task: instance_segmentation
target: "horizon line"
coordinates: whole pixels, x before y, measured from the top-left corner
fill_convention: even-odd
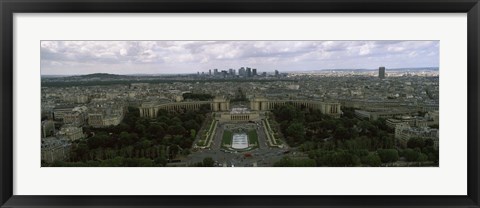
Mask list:
[[[95,74],[102,74],[123,75],[182,75],[197,74],[197,72],[208,72],[208,70],[206,71],[187,72],[183,73],[138,73],[124,74],[116,73],[98,72],[94,73],[78,74],[39,74],[42,76],[77,76]],[[333,68],[331,69],[321,69],[309,70],[292,71],[290,70],[280,71],[278,72],[283,73],[290,72],[288,73],[297,72],[320,71],[343,70],[378,70],[378,68]],[[439,66],[424,66],[422,67],[403,67],[389,68],[385,67],[386,70],[391,69],[389,70],[408,69],[431,68],[439,68]],[[262,73],[265,72],[275,72],[275,70],[271,70],[273,71],[262,71]],[[220,69],[223,70],[229,70],[227,69]],[[384,66],[380,66],[378,67],[382,67]],[[251,68],[253,67],[248,67]],[[239,69],[234,69],[237,70]]]

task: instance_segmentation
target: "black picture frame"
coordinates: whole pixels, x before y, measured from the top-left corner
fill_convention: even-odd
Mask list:
[[[396,0],[298,0],[231,0],[227,1],[215,0],[88,0],[81,1],[77,0],[0,0],[1,22],[0,44],[1,48],[0,61],[1,65],[0,82],[0,108],[1,122],[0,133],[1,137],[0,148],[0,201],[1,207],[153,207],[370,207],[374,206],[387,207],[480,207],[479,176],[479,141],[480,136],[478,128],[479,110],[479,88],[480,72],[479,63],[480,57],[479,48],[479,20],[480,6],[478,0],[410,0],[406,1]],[[13,140],[13,108],[13,13],[144,13],[152,13],[162,12],[167,13],[200,13],[205,12],[220,13],[284,13],[406,13],[467,13],[468,23],[468,158],[468,194],[464,196],[348,196],[194,196],[35,196],[13,195],[13,152],[12,148]]]

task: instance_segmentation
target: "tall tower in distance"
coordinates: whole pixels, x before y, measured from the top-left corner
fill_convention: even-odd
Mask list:
[[[381,66],[383,67],[379,67],[379,75],[378,73],[379,78],[384,79],[385,77],[385,67]]]
[[[247,77],[252,77],[252,73],[251,68],[247,67],[246,69]]]

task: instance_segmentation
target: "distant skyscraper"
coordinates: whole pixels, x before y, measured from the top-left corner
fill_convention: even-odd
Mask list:
[[[234,68],[233,73],[232,75],[235,76],[236,74],[236,70]]]
[[[212,74],[212,72],[210,68],[209,70],[209,76],[213,75]]]
[[[257,69],[252,69],[252,72],[253,76],[257,76]]]
[[[214,75],[218,75],[218,69],[214,69]]]
[[[231,75],[232,77],[233,73],[233,69],[230,68],[229,71],[229,75]]]
[[[247,77],[251,77],[252,75],[252,73],[251,68],[247,67],[246,69]]]
[[[242,67],[238,70],[240,71],[238,72],[240,76],[245,76],[245,69],[246,68]]]
[[[383,79],[384,77],[385,79],[385,67],[379,67],[379,76],[378,74],[379,78]]]
[[[277,70],[275,70],[275,76],[278,77],[279,75],[279,71]]]

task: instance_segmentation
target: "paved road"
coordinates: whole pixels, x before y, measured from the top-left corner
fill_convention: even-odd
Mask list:
[[[215,149],[216,150],[220,149],[222,141],[223,133],[223,127],[222,129],[221,124],[218,124],[217,129],[216,129],[214,137],[212,142],[211,149]]]
[[[267,143],[266,134],[264,130],[263,126],[260,121],[260,124],[257,125],[257,131],[259,146],[260,149],[265,149],[269,147]]]
[[[274,163],[278,161],[286,155],[284,153],[285,149],[275,148],[271,148],[269,147],[264,149],[258,148],[250,151],[233,153],[223,152],[219,149],[201,149],[191,153],[184,162],[191,164],[199,162],[202,162],[204,158],[209,157],[214,158],[212,159],[220,164],[226,163],[229,168],[232,164],[236,167],[247,167],[251,166],[255,163],[260,167],[271,167]],[[245,157],[245,153],[251,153],[252,157]]]

